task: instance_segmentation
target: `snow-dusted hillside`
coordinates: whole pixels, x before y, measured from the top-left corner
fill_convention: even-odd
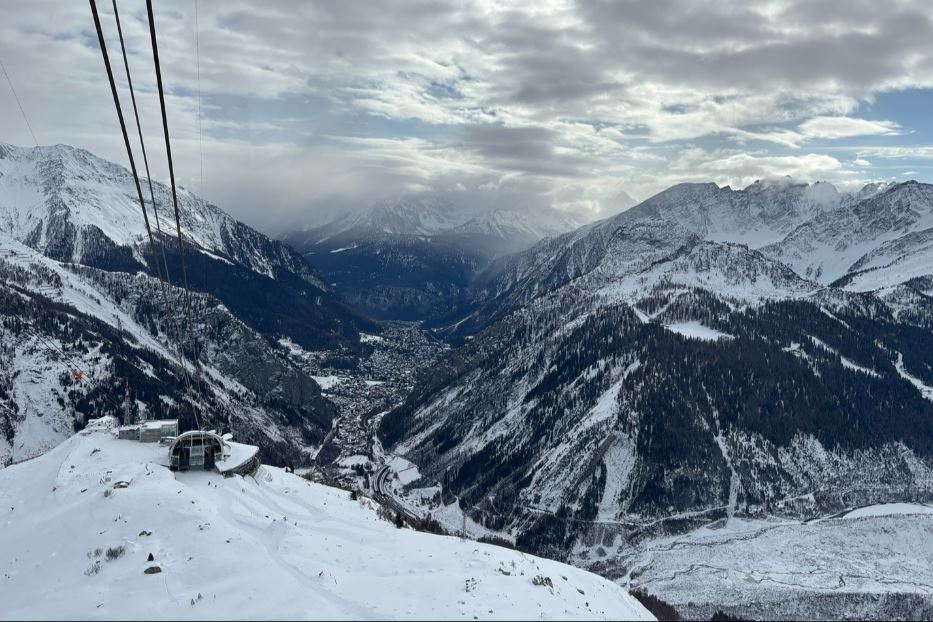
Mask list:
[[[167,619],[653,619],[635,600],[614,583],[572,567],[498,547],[400,529],[379,517],[371,501],[353,501],[347,492],[314,484],[279,469],[263,466],[254,479],[203,473],[173,473],[165,467],[166,448],[115,439],[103,432],[82,432],[41,457],[0,471],[0,593],[4,594],[0,618]]]
[[[299,462],[307,447],[323,438],[335,413],[333,406],[323,399],[315,382],[269,345],[265,338],[239,319],[214,297],[196,293],[192,299],[203,378],[201,389],[190,393],[175,348],[174,326],[161,301],[156,280],[144,274],[128,274],[78,266],[66,266],[0,233],[0,426],[0,466],[34,457],[63,441],[95,413],[123,415],[124,379],[128,379],[133,416],[181,417],[187,425],[194,425],[193,411],[210,424],[226,427],[234,424],[242,435],[273,455],[289,455]],[[187,375],[194,377],[194,365],[185,339]],[[168,295],[180,301],[180,290],[171,288]],[[182,322],[180,307],[175,306],[176,321]]]
[[[438,485],[444,506],[457,500],[472,519],[530,548],[599,568],[610,550],[629,547],[659,534],[676,533],[737,516],[803,518],[836,512],[856,504],[933,500],[933,285],[920,269],[899,274],[906,283],[877,292],[851,292],[802,275],[775,257],[770,240],[796,235],[808,223],[843,209],[868,223],[854,232],[893,230],[910,237],[890,252],[907,252],[914,267],[922,265],[923,236],[909,232],[927,216],[926,189],[904,185],[868,189],[859,197],[841,196],[830,187],[762,183],[741,191],[704,185],[680,186],[623,214],[539,244],[496,263],[475,283],[479,295],[447,329],[466,343],[422,379],[405,404],[383,417],[379,433],[385,447],[418,465],[424,491]],[[442,511],[441,504],[427,494],[425,511]],[[866,260],[861,279],[880,273]]]

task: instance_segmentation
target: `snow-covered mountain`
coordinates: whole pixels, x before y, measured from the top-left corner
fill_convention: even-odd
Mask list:
[[[337,413],[312,379],[268,343],[268,339],[237,317],[214,296],[197,293],[191,298],[203,378],[200,386],[188,387],[196,375],[189,340],[182,338],[186,359],[182,368],[176,348],[176,328],[185,326],[180,301],[170,315],[163,305],[156,279],[143,273],[129,274],[58,262],[0,233],[0,420],[0,467],[32,458],[61,443],[90,418],[109,414],[123,417],[125,390],[129,391],[131,417],[181,418],[186,428],[201,423],[236,430],[238,436],[260,446],[267,459],[284,458],[296,463],[307,462],[309,449],[323,439]],[[171,287],[169,297],[179,302],[183,292]]]
[[[466,205],[457,205],[445,198],[429,194],[418,194],[388,199],[358,213],[345,214],[325,225],[305,230],[299,226],[283,236],[284,240],[306,255],[324,274],[327,280],[357,308],[372,316],[387,319],[423,320],[443,316],[466,298],[471,279],[495,258],[527,248],[544,238],[560,235],[579,227],[583,222],[577,215],[543,206],[521,206],[479,209]]]
[[[328,224],[309,230],[319,242],[329,237],[355,230],[359,233],[402,235],[434,235],[463,224],[472,215],[443,197],[429,194],[399,196],[385,199],[358,213],[348,213],[340,215]]]
[[[131,273],[146,269],[151,258],[135,187],[129,170],[80,149],[62,145],[28,148],[0,144],[0,232],[54,260]],[[268,238],[183,189],[178,194],[182,233],[186,242],[191,287],[217,296],[243,319],[271,337],[286,336],[311,347],[358,343],[357,325],[365,325],[336,298],[309,263],[288,245]],[[170,276],[179,283],[180,270],[170,189],[159,183],[153,183],[162,234],[157,246],[166,253]],[[157,224],[150,205],[149,216],[154,231]],[[255,299],[263,299],[263,308],[258,310]]]
[[[721,188],[713,184],[681,184],[657,194],[625,213],[624,219],[649,219],[660,218],[677,223],[711,241],[742,243],[756,249],[782,239],[802,223],[851,201],[848,195],[840,193],[829,183],[803,184],[795,183],[788,179],[769,181],[759,181],[742,190],[734,190],[727,186]]]
[[[796,184],[788,180],[768,182],[758,182],[740,191],[711,184],[683,184],[673,187],[616,216],[545,241],[523,252],[500,258],[476,278],[469,303],[455,328],[456,334],[469,335],[528,301],[585,275],[591,284],[600,275],[610,280],[634,276],[643,285],[651,286],[660,274],[656,266],[642,275],[648,264],[679,251],[687,234],[694,236],[696,244],[726,249],[737,257],[733,266],[724,270],[742,274],[751,263],[767,261],[770,272],[809,282],[793,289],[798,293],[832,285],[854,292],[876,291],[882,296],[901,285],[933,275],[933,186],[914,182],[869,185],[856,193],[840,193],[828,183]],[[758,284],[756,297],[779,299],[790,295],[781,285],[772,292]],[[678,282],[690,285],[693,272],[671,264]],[[721,293],[744,296],[742,292],[733,288]],[[706,285],[715,290],[717,285],[709,280]],[[626,265],[627,257],[638,261]]]
[[[827,283],[848,279],[868,270],[875,272],[869,282],[857,278],[849,289],[859,291],[894,286],[914,277],[933,273],[933,263],[925,262],[928,266],[920,273],[905,274],[897,265],[904,260],[930,259],[927,240],[933,232],[933,185],[914,182],[887,185],[855,202],[821,214],[803,223],[785,238],[761,250],[788,264],[800,273]]]
[[[483,212],[460,225],[447,231],[447,235],[456,236],[481,235],[500,239],[509,243],[509,246],[519,250],[545,238],[552,237],[571,231],[585,224],[585,220],[574,214],[546,207],[501,209],[500,208]]]
[[[3,618],[228,619],[521,619],[654,619],[625,589],[597,576],[563,564],[495,546],[401,529],[379,516],[376,505],[368,499],[353,500],[346,491],[321,486],[274,467],[262,466],[257,476],[225,478],[213,473],[173,473],[166,467],[166,447],[116,440],[109,433],[83,431],[37,459],[0,471],[0,548],[3,552]]]
[[[658,194],[625,213],[619,219],[628,221],[661,219],[677,223],[707,240],[744,244],[788,265],[801,275],[827,285],[838,280],[850,291],[865,291],[896,286],[912,278],[931,274],[933,267],[927,250],[928,240],[933,233],[933,186],[914,182],[867,185],[857,192],[844,194],[828,183],[801,184],[786,179],[752,184],[741,191],[709,184],[681,184]],[[903,262],[910,264],[909,270],[904,269]],[[866,279],[865,271],[873,273]]]
[[[511,237],[530,238],[535,241],[569,231],[580,226],[585,222],[580,216],[545,206],[518,206],[483,209],[455,203],[449,199],[435,194],[421,193],[387,198],[362,211],[341,214],[326,224],[310,228],[295,227],[296,232],[301,231],[307,244],[321,243],[334,236],[346,236],[351,233],[357,236],[369,235],[434,236],[446,234],[484,234],[507,240]],[[289,232],[288,236],[300,234]]]
[[[181,417],[186,427],[196,425],[195,416],[224,429],[234,426],[238,435],[261,446],[265,458],[304,462],[329,429],[336,412],[311,377],[296,367],[275,345],[280,338],[320,350],[361,348],[358,328],[379,329],[349,310],[323,283],[307,261],[287,245],[269,239],[185,191],[179,196],[188,270],[197,358],[205,373],[201,383],[195,383],[194,346],[189,337],[180,288],[180,264],[175,241],[167,234],[156,242],[163,249],[173,285],[168,288],[170,310],[165,307],[158,281],[148,267],[149,249],[131,175],[126,170],[82,150],[64,146],[25,148],[0,144],[0,333],[3,337],[0,355],[0,465],[31,458],[58,444],[93,415],[122,413],[127,382],[132,416]],[[155,183],[156,201],[164,232],[171,232],[174,222],[168,189]]]
[[[933,500],[933,326],[933,265],[925,262],[929,185],[908,184],[874,187],[849,196],[823,184],[812,186],[769,182],[736,191],[711,185],[679,185],[617,216],[539,243],[527,251],[499,259],[476,280],[473,299],[445,329],[466,344],[423,378],[405,404],[382,419],[380,434],[386,447],[414,462],[427,482],[437,482],[475,520],[515,538],[519,544],[621,577],[632,570],[621,551],[643,539],[739,517],[802,519],[868,503]],[[883,287],[854,288],[824,272],[802,270],[783,253],[808,230],[814,254],[801,258],[827,266],[839,255],[852,283],[878,274],[894,254],[915,271],[889,270]]]
[[[100,254],[114,247],[131,249],[135,259],[141,263],[148,261],[148,248],[141,246],[146,234],[132,175],[123,167],[99,158],[84,150],[65,145],[25,148],[0,143],[0,231],[57,260],[88,264],[101,260]],[[294,272],[320,288],[324,286],[310,267],[291,249],[260,234],[183,188],[178,189],[181,229],[187,243],[273,278],[282,270]],[[156,209],[163,233],[175,235],[174,214],[170,188],[160,183],[153,183]],[[152,227],[156,229],[156,219],[148,199],[148,186],[142,181]]]
[[[451,327],[454,337],[470,335],[528,303],[559,288],[572,285],[601,297],[608,304],[625,301],[633,303],[648,295],[660,283],[703,288],[746,302],[756,302],[800,296],[821,289],[819,284],[802,278],[787,266],[745,245],[712,241],[674,221],[656,217],[633,217],[626,213],[614,218],[596,223],[561,237],[546,240],[525,252],[503,258],[480,275],[474,284],[473,307]]]

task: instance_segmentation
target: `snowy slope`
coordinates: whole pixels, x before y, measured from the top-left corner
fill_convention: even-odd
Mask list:
[[[196,619],[620,619],[653,619],[623,588],[570,566],[501,548],[398,528],[378,517],[369,500],[353,501],[346,492],[317,485],[275,468],[263,466],[255,479],[200,473],[174,474],[163,466],[167,454],[163,447],[116,440],[102,432],[82,432],[42,457],[0,471],[0,550],[4,551],[0,580],[1,618]],[[125,546],[123,555],[109,561],[107,549]],[[149,567],[159,567],[159,574],[143,574]]]
[[[914,182],[905,182],[867,191],[860,200],[823,213],[802,224],[785,238],[761,249],[764,253],[791,266],[800,274],[827,284],[871,266],[889,265],[893,262],[908,260],[912,254],[928,252],[928,231],[933,225],[933,186]],[[895,270],[876,273],[874,283],[879,286],[892,286],[904,281]],[[883,273],[886,279],[878,279]]]
[[[933,227],[910,233],[893,240],[882,243],[863,256],[851,266],[848,274],[840,280],[839,285],[849,291],[876,291],[891,287],[918,277],[927,277],[933,274]]]
[[[634,547],[619,547],[619,569],[626,568],[625,583],[666,599],[687,619],[708,619],[718,610],[746,619],[928,619],[933,611],[933,519],[931,506],[904,503],[862,507],[837,517],[804,522],[781,520],[733,520],[720,522],[682,535],[649,540]]]

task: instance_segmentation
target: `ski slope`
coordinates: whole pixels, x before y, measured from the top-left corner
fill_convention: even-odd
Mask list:
[[[649,613],[620,587],[597,576],[569,566],[502,548],[396,528],[378,515],[370,500],[353,501],[347,492],[317,485],[279,469],[263,466],[255,478],[225,478],[213,473],[173,473],[164,466],[167,456],[165,447],[116,440],[107,433],[84,431],[42,456],[0,471],[0,619],[181,619],[398,619],[652,619]],[[124,553],[108,561],[108,548],[126,547]],[[161,572],[144,574],[152,566]]]

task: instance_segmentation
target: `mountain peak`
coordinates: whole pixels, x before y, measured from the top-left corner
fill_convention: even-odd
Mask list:
[[[428,193],[398,195],[378,202],[370,208],[352,219],[354,226],[359,226],[390,234],[406,234],[429,235],[460,225],[467,220],[461,210],[451,201],[439,195]]]
[[[60,143],[54,144],[29,147],[15,145],[8,143],[0,142],[0,159],[27,160],[38,160],[67,157],[73,158],[78,157],[86,161],[92,161],[114,165],[109,162],[82,148]]]

